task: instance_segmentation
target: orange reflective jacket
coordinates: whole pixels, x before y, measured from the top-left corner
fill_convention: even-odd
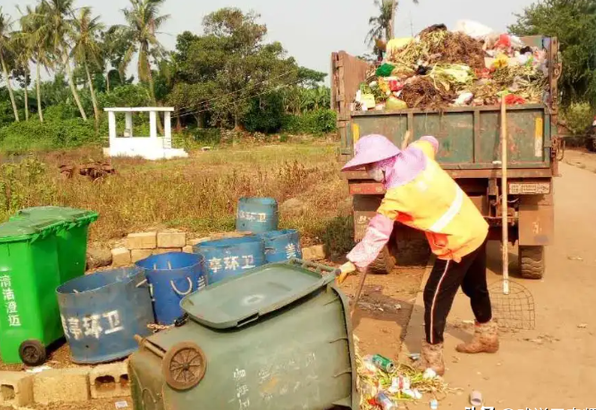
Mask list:
[[[425,232],[427,238],[432,251],[440,259],[451,259],[457,262],[464,256],[479,248],[486,238],[488,233],[488,224],[475,205],[459,186],[435,160],[435,151],[433,146],[429,141],[420,140],[411,144],[423,150],[427,158],[427,166],[411,181],[403,185],[388,189],[378,211],[382,215],[411,227]]]

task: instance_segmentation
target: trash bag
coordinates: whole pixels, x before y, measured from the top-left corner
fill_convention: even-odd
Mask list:
[[[378,67],[376,71],[376,75],[380,77],[387,77],[391,76],[392,73],[395,68],[395,66],[391,64],[385,63]]]
[[[392,96],[386,101],[386,109],[389,110],[400,110],[407,109],[408,107],[406,103],[402,100],[399,99]]]
[[[470,20],[461,20],[456,23],[455,28],[453,31],[457,32],[461,32],[466,34],[476,39],[480,40],[484,40],[488,36],[496,33],[491,28],[480,23]]]

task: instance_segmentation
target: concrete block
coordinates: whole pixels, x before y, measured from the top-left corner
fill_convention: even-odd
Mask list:
[[[182,251],[186,253],[193,253],[193,246],[191,245],[187,245],[182,248]]]
[[[175,252],[180,252],[183,250],[179,247],[175,247],[177,248],[158,248],[153,251],[153,255],[164,254],[164,253]]]
[[[0,407],[7,406],[18,406],[16,407],[26,406],[33,403],[33,374],[22,372],[18,372],[0,371]]]
[[[121,248],[116,248],[111,250],[112,259],[112,263],[114,267],[126,266],[131,264],[131,253],[128,249],[124,247],[119,247]]]
[[[70,368],[68,369],[50,370],[44,371],[36,375],[33,380],[33,393],[35,402],[41,404],[47,404],[65,402],[77,402],[86,401],[90,399],[89,382],[89,368]]]
[[[157,234],[157,248],[180,248],[186,245],[186,232],[168,231],[162,231]]]
[[[91,396],[94,399],[125,397],[130,396],[130,389],[127,362],[114,363],[105,365],[100,365],[92,369],[89,375],[89,379]]]
[[[140,233],[132,233],[127,236],[126,241],[126,247],[130,249],[153,249],[157,247],[157,232],[142,232]]]
[[[315,261],[321,260],[325,259],[326,255],[325,250],[323,245],[317,245],[315,246],[308,247],[302,249],[303,257],[304,260]]]
[[[153,250],[151,249],[133,249],[131,252],[131,259],[133,263],[146,258],[152,255]]]

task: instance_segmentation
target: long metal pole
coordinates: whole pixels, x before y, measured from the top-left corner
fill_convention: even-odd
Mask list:
[[[501,195],[502,201],[502,252],[503,274],[503,293],[508,296],[509,292],[509,273],[508,269],[509,265],[508,250],[508,192],[507,175],[508,161],[507,157],[508,151],[508,145],[506,109],[505,97],[503,95],[501,105],[501,127],[502,163],[502,191]]]
[[[390,30],[390,34],[391,38],[387,39],[387,42],[393,38],[395,38],[395,21],[398,4],[398,0],[393,0],[392,9],[391,25]]]

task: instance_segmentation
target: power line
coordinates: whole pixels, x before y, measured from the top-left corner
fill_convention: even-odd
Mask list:
[[[263,92],[253,95],[238,99],[219,108],[226,108],[238,102],[244,101],[250,99],[263,95],[267,94],[271,92],[297,84],[302,81],[299,79],[292,82],[274,87]],[[194,115],[209,111],[211,111],[210,107],[209,109],[206,109],[189,112],[184,113],[176,116],[180,118],[190,115]]]
[[[198,106],[210,102],[223,99],[227,96],[242,92],[250,88],[267,82],[273,80],[281,78],[286,76],[296,71],[294,70],[289,70],[275,77],[269,78],[247,86],[235,91],[227,93],[205,100],[198,102],[195,106]],[[193,106],[182,106],[178,111],[179,113],[183,112],[187,110],[194,110]]]

